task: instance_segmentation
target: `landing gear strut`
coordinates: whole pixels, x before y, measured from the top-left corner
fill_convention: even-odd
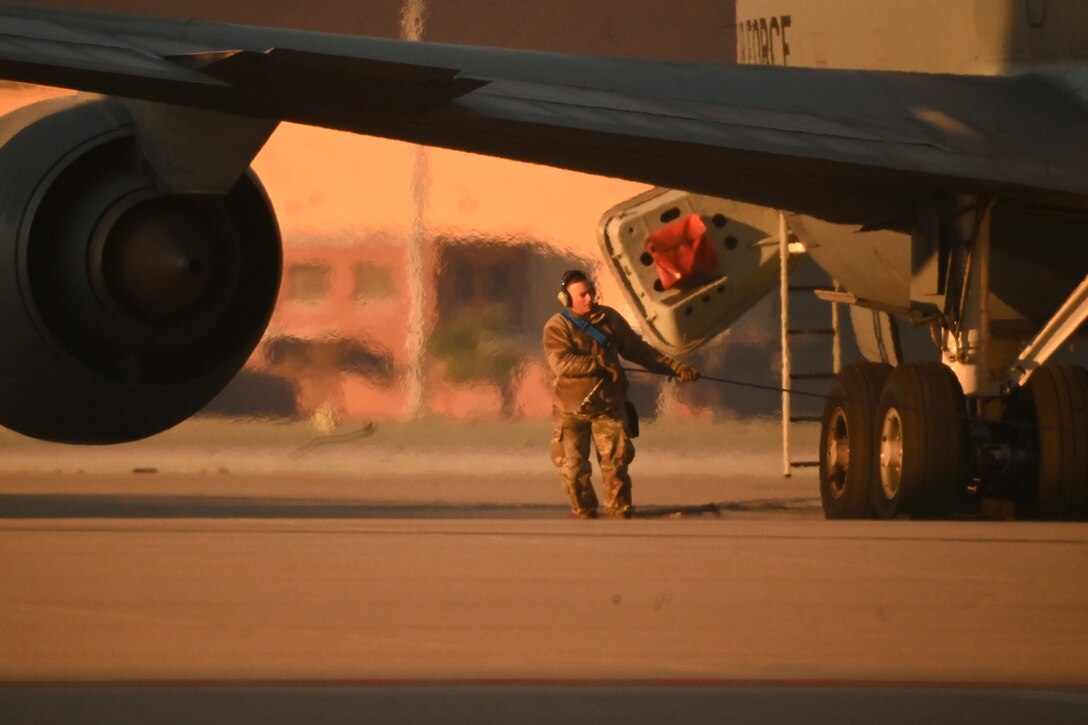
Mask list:
[[[1088,520],[1088,370],[1074,365],[1047,363],[1050,356],[1088,323],[1088,277],[1079,285],[1027,345],[1007,332],[991,339],[991,304],[1007,323],[1009,311],[990,290],[991,241],[990,224],[995,206],[967,199],[957,218],[960,228],[942,227],[939,245],[948,263],[942,287],[943,309],[933,314],[940,326],[941,362],[909,362],[889,371],[873,364],[845,367],[834,382],[825,410],[821,435],[820,485],[825,514],[829,518],[943,517],[963,512],[969,491],[984,499],[1012,500],[1018,516],[1030,518]]]

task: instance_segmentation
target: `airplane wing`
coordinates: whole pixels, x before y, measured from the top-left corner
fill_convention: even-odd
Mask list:
[[[831,220],[887,222],[911,211],[917,194],[932,190],[1088,205],[1088,113],[1077,95],[1050,76],[984,77],[672,63],[420,43],[0,4],[0,78],[226,112],[241,116],[284,120],[551,165],[803,212]]]

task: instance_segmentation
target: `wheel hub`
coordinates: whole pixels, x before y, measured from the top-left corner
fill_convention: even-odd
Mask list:
[[[879,466],[881,483],[885,495],[888,500],[892,500],[898,495],[902,474],[903,452],[902,427],[900,416],[894,407],[887,411],[882,425]]]
[[[833,411],[828,428],[826,466],[826,477],[829,483],[829,490],[834,498],[839,499],[844,495],[846,488],[846,482],[849,466],[850,441],[845,411],[840,407]]]

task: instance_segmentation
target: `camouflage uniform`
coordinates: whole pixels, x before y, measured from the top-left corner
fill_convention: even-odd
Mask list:
[[[545,325],[543,337],[545,352],[553,377],[553,436],[550,455],[558,469],[574,515],[591,516],[596,515],[598,500],[592,486],[589,447],[592,439],[602,473],[605,511],[612,516],[629,516],[632,508],[631,483],[627,470],[636,452],[627,431],[625,408],[628,381],[621,369],[617,354],[652,371],[669,374],[679,371],[682,365],[657,351],[636,334],[617,311],[609,307],[596,305],[585,318],[613,342],[607,349],[561,313],[554,315]],[[610,369],[618,371],[618,380],[614,380]]]

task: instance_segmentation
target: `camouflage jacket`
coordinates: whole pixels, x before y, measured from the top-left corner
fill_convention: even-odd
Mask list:
[[[614,308],[598,305],[585,318],[613,342],[607,349],[578,327],[562,313],[558,313],[549,319],[544,328],[543,341],[546,356],[553,378],[553,402],[556,413],[593,413],[608,412],[621,417],[628,387],[626,375],[621,372],[619,381],[613,382],[611,374],[600,364],[599,359],[609,360],[619,367],[618,355],[651,371],[668,374],[675,372],[679,363],[653,348],[634,332],[624,318]]]

